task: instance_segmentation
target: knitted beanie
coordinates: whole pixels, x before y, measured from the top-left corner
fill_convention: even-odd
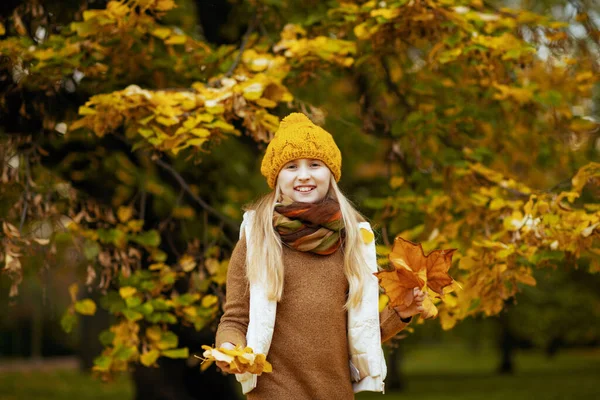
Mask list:
[[[277,131],[268,146],[261,165],[261,172],[267,179],[269,187],[273,189],[279,173],[285,164],[296,159],[307,158],[318,159],[328,166],[337,183],[341,177],[341,153],[334,141],[332,135],[322,128],[316,125],[305,115],[301,113],[291,113],[282,120]]]

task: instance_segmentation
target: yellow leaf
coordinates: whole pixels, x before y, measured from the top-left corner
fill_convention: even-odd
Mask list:
[[[146,335],[150,340],[155,341],[159,341],[162,335],[162,331],[160,327],[155,325],[146,329]]]
[[[189,272],[193,270],[196,266],[196,262],[192,256],[186,254],[180,258],[179,263],[185,272]]]
[[[436,306],[433,303],[430,297],[431,296],[425,296],[425,298],[423,302],[423,306],[424,310],[421,314],[424,319],[428,319],[433,318],[438,315],[438,310]]]
[[[76,283],[74,283],[70,285],[68,291],[69,291],[72,303],[75,303],[77,300],[78,288],[78,284]]]
[[[515,275],[515,277],[519,282],[532,286],[536,286],[536,282],[535,277],[531,276],[529,272],[526,272]]]
[[[175,35],[168,38],[168,39],[164,41],[165,44],[169,44],[173,45],[178,44],[183,44],[186,42],[187,38],[187,36],[183,35]]]
[[[210,136],[211,132],[207,129],[203,128],[193,128],[195,129],[191,129],[190,133],[195,136],[203,138]]]
[[[152,35],[164,40],[165,39],[171,34],[171,30],[168,28],[167,28],[161,27],[163,28],[158,28],[151,32]]]
[[[187,315],[192,318],[197,316],[197,311],[195,307],[191,306],[187,306],[182,309],[183,313]]]
[[[6,31],[4,24],[0,23],[0,36],[5,35]]]
[[[374,234],[370,231],[364,228],[362,228],[360,229],[363,242],[367,244],[372,242],[374,239]]]
[[[167,11],[172,9],[176,7],[175,1],[171,0],[158,0],[156,3],[156,9],[160,11]]]
[[[371,36],[370,27],[369,29],[370,22],[366,21],[354,27],[354,32],[355,36],[359,39],[366,39],[370,37]]]
[[[388,303],[389,301],[389,296],[388,296],[384,294],[380,294],[379,297],[379,304],[378,309],[379,307],[379,312],[382,312]]]
[[[499,210],[506,206],[506,202],[501,198],[494,198],[491,202],[489,206],[489,209],[493,211]]]
[[[206,295],[202,298],[201,303],[202,307],[208,308],[214,305],[218,302],[218,297],[214,295]]]
[[[96,311],[96,305],[94,301],[90,299],[84,299],[75,303],[75,311],[83,315],[94,315]]]
[[[276,105],[278,104],[274,101],[261,97],[255,101],[257,105],[262,106],[260,107],[270,108],[278,106]]]
[[[154,365],[160,354],[158,350],[153,349],[151,351],[144,353],[140,356],[140,360],[143,365],[149,367],[153,365]]]
[[[202,138],[199,138],[195,139],[191,139],[187,141],[187,144],[193,146],[199,147],[208,139]]]
[[[162,116],[158,116],[157,118],[156,116],[156,121],[161,124],[165,126],[171,126],[178,123],[179,121],[179,119],[178,118],[174,116],[170,118],[166,118]]]
[[[133,213],[133,209],[132,207],[120,206],[118,209],[117,214],[120,221],[124,223],[128,221],[131,217]]]
[[[222,361],[228,363],[230,368],[238,373],[242,373],[247,372],[258,375],[262,374],[263,372],[267,373],[272,372],[272,366],[266,359],[265,354],[254,354],[250,347],[243,348],[239,345],[232,349],[220,347],[221,348],[213,348],[203,345],[202,349],[206,350],[203,353],[203,362]]]
[[[381,16],[389,20],[393,19],[399,16],[401,12],[400,8],[391,9],[385,8],[381,8],[379,9],[375,9],[370,12],[370,15],[374,17]]]
[[[174,207],[172,213],[173,217],[181,219],[193,219],[196,215],[196,213],[193,207],[187,206],[183,206],[185,207]]]
[[[119,289],[120,296],[124,299],[125,299],[134,295],[137,291],[137,289],[133,287],[129,286],[126,286]]]
[[[395,176],[394,176],[390,179],[390,183],[389,184],[392,189],[396,189],[404,184],[404,180],[405,181],[403,177]]]

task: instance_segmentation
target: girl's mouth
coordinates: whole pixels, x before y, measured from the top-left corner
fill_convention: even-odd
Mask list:
[[[295,191],[302,193],[309,193],[313,191],[313,190],[317,188],[314,186],[309,186],[311,187],[306,186],[302,186],[294,188]]]

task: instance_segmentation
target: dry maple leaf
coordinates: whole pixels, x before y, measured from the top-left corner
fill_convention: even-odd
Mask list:
[[[423,291],[429,289],[441,296],[445,288],[454,282],[447,272],[451,265],[453,252],[458,249],[433,250],[426,257],[420,243],[416,244],[398,236],[395,240],[392,250],[388,257],[394,269],[390,271],[382,271],[374,273],[378,278],[379,283],[390,299],[388,305],[401,311],[407,309],[412,303],[414,299],[413,288],[418,287]],[[431,318],[437,316],[437,309],[428,295],[423,302],[424,310],[421,315],[426,318]]]
[[[223,361],[229,364],[230,368],[238,373],[242,373],[249,372],[260,376],[263,372],[268,373],[272,372],[272,365],[267,361],[265,354],[254,354],[250,347],[243,347],[239,345],[232,349],[222,348],[224,347],[214,348],[202,344],[202,349],[204,349],[203,357],[194,356],[202,360],[201,371],[205,370],[215,361]]]

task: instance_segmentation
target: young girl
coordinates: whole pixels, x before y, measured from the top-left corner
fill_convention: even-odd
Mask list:
[[[366,244],[360,229],[373,232],[365,219],[349,202],[337,186],[341,173],[341,154],[330,134],[310,121],[304,114],[293,113],[283,119],[263,158],[261,170],[273,191],[245,209],[239,240],[234,249],[229,263],[224,310],[216,335],[215,346],[220,347],[249,346],[257,353],[265,353],[273,368],[272,373],[257,375],[232,371],[226,363],[217,361],[217,366],[227,373],[234,373],[248,399],[354,399],[353,393],[366,390],[383,392],[386,367],[381,345],[407,326],[413,316],[423,310],[422,304],[426,294],[414,287],[414,300],[410,308],[400,312],[386,307],[382,313],[378,311],[379,286],[373,273],[377,271],[374,239]]]

